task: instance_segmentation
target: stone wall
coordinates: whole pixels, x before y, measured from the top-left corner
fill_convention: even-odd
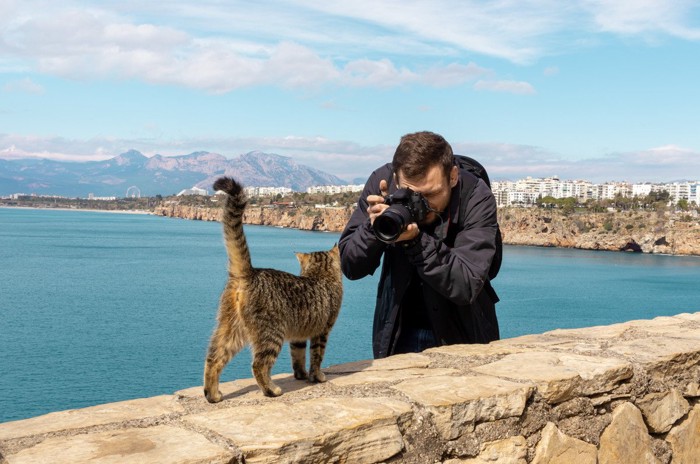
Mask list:
[[[200,386],[166,395],[49,414],[31,419],[0,424],[0,460],[4,463],[326,463],[513,463],[671,463],[700,463],[700,312],[592,328],[554,331],[499,341],[490,344],[441,347],[420,353],[334,366],[325,369],[329,381],[312,386],[285,373],[274,377],[285,393],[279,398],[263,398],[252,379],[241,379],[221,384],[224,401],[212,406],[204,400]]]

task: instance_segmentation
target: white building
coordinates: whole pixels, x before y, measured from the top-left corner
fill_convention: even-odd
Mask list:
[[[523,206],[533,206],[536,202],[540,195],[539,193],[535,192],[513,191],[515,192],[508,192],[508,205]]]
[[[644,197],[649,195],[652,191],[653,186],[649,183],[645,183],[641,184],[633,184],[632,187],[632,196],[639,196]]]
[[[336,185],[316,186],[308,187],[306,191],[309,194],[315,194],[319,193],[326,194],[333,194],[351,192],[358,192],[363,191],[364,185],[359,184],[355,185]]]
[[[274,196],[279,194],[282,195],[287,195],[292,193],[292,189],[285,187],[245,187],[244,191],[247,196]]]

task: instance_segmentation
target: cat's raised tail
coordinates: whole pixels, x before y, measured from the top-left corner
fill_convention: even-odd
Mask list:
[[[229,261],[228,269],[230,276],[244,278],[248,276],[251,270],[251,261],[250,254],[243,228],[243,213],[247,203],[247,199],[241,184],[229,177],[221,177],[214,182],[213,187],[215,191],[222,191],[226,193],[226,199],[223,210],[222,220],[225,243]]]

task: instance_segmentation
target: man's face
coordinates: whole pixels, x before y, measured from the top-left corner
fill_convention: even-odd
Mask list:
[[[441,165],[437,164],[430,167],[425,171],[425,175],[420,178],[410,179],[403,178],[398,172],[396,176],[396,181],[399,188],[409,188],[414,191],[421,193],[427,201],[431,209],[440,212],[444,211],[447,207],[450,199],[451,190],[457,183],[458,168],[453,166],[449,176],[446,175]],[[435,212],[431,211],[426,217],[422,224],[429,224],[435,221],[438,216]]]

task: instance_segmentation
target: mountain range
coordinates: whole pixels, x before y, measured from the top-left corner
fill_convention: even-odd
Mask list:
[[[230,159],[220,154],[202,151],[180,156],[168,156],[156,155],[149,158],[134,149],[104,161],[76,162],[65,162],[42,159],[0,160],[0,195],[9,195],[17,193],[74,197],[87,197],[89,193],[99,196],[109,196],[124,197],[131,186],[137,187],[142,196],[171,195],[194,186],[211,191],[214,180],[223,175],[234,177],[246,186],[264,186],[287,187],[295,191],[305,191],[308,187],[316,185],[344,185],[349,183],[335,176],[295,162],[292,158],[274,154],[255,151]]]

